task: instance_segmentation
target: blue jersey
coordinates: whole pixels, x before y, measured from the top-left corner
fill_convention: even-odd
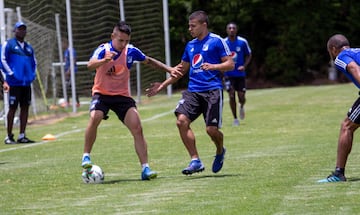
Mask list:
[[[36,61],[34,51],[31,45],[24,41],[23,49],[20,44],[16,39],[17,38],[13,38],[4,43],[2,47],[1,55],[1,59],[3,67],[3,70],[6,75],[6,80],[10,86],[29,86],[36,77]]]
[[[201,65],[204,63],[217,64],[222,63],[221,58],[226,56],[230,56],[231,52],[223,39],[219,36],[210,32],[203,40],[199,40],[196,38],[189,42],[187,44],[184,52],[182,58],[183,61],[190,63],[189,80],[188,87],[188,91],[193,92],[200,92],[217,89],[222,89],[222,76],[221,72],[216,70],[208,71],[201,69]]]
[[[251,50],[249,45],[246,39],[242,37],[238,36],[237,36],[235,41],[231,41],[228,37],[225,40],[231,52],[231,54],[235,64],[234,70],[225,72],[225,76],[232,77],[245,77],[247,72],[243,71],[238,71],[238,67],[244,65],[245,57],[251,54]]]
[[[69,70],[70,68],[70,48],[67,48],[64,52],[64,59],[65,63],[64,68],[65,72]],[[75,60],[76,58],[76,52],[74,48],[73,49],[73,56]],[[77,66],[75,61],[74,64],[74,69],[75,71],[73,72],[77,72]]]
[[[360,89],[360,83],[355,79],[351,73],[346,70],[348,64],[354,61],[356,63],[359,65],[360,65],[360,48],[349,48],[340,52],[338,56],[336,58],[334,62],[337,70],[341,71],[343,73]]]
[[[129,70],[131,68],[134,61],[144,61],[146,57],[144,53],[141,50],[130,44],[128,45],[127,60],[127,66]],[[91,58],[102,59],[104,58],[105,54],[105,44],[102,44],[95,50]],[[118,51],[113,48],[112,43],[111,41],[109,42],[110,46],[110,51],[113,51],[117,53],[117,54],[114,58],[115,61],[118,57],[120,57],[121,52]]]

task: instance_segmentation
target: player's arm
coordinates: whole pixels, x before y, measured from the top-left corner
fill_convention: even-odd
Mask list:
[[[358,64],[354,61],[350,62],[347,66],[347,68],[346,68],[348,72],[352,74],[352,75],[359,84],[360,82],[360,68]]]
[[[252,56],[251,52],[250,54],[249,54],[245,56],[244,65],[238,67],[238,70],[241,71],[245,71],[247,67],[250,63]]]
[[[161,83],[159,82],[152,83],[150,88],[146,89],[146,95],[150,97],[155,95],[163,89],[179,80],[180,78],[188,72],[190,67],[190,63],[188,62],[183,61],[176,66],[175,67],[176,69],[181,72],[181,76],[176,77],[172,76],[171,76]]]
[[[202,64],[201,69],[206,70],[215,70],[223,72],[229,71],[233,70],[235,65],[233,60],[231,56],[225,56],[221,58],[221,63],[217,64],[213,64],[207,63]]]
[[[97,57],[92,57],[89,61],[87,65],[87,67],[89,70],[93,70],[107,63],[108,62],[112,61],[114,57],[115,57],[117,53],[115,52],[109,51],[105,51],[104,57],[100,59],[95,58]]]
[[[156,59],[148,56],[146,56],[144,61],[141,61],[145,64],[152,66],[153,68],[157,68],[163,70],[167,72],[172,76],[176,78],[182,76],[182,72],[176,66],[174,67],[170,67]]]

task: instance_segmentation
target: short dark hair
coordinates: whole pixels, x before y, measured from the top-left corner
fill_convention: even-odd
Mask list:
[[[119,21],[114,28],[115,29],[116,29],[121,32],[126,33],[128,35],[132,34],[131,33],[131,29],[130,25],[129,25],[124,21]]]
[[[201,10],[198,11],[196,11],[192,13],[189,17],[189,20],[196,19],[201,23],[207,22],[206,23],[208,26],[209,24],[209,22],[208,15],[206,14],[207,13]]]
[[[328,49],[332,47],[335,47],[336,49],[340,49],[345,46],[350,46],[350,44],[348,40],[344,35],[340,34],[336,34],[334,35],[328,40],[327,47]]]

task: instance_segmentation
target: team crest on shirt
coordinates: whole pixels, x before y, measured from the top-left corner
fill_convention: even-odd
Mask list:
[[[236,49],[237,52],[240,52],[241,51],[241,47],[237,46]]]
[[[133,60],[132,56],[127,56],[127,63],[129,63],[129,64],[133,62]]]
[[[208,51],[209,46],[207,45],[209,44],[204,44],[202,50],[204,51]]]
[[[192,63],[192,67],[196,69],[200,68],[203,63],[203,58],[201,54],[197,54],[193,56]]]

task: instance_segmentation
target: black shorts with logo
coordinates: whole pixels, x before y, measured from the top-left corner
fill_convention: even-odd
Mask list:
[[[183,91],[182,96],[175,109],[175,115],[182,114],[186,115],[192,122],[202,114],[205,122],[207,126],[215,126],[221,129],[222,121],[223,97],[223,93],[222,89],[216,89],[211,91],[201,92],[195,92]]]
[[[227,77],[226,76],[225,81],[229,81],[230,83],[231,88],[235,90],[235,91],[239,91],[246,92],[246,78],[244,77]],[[229,89],[227,86],[227,91],[229,91]]]
[[[92,100],[90,106],[90,112],[94,110],[100,110],[104,113],[104,117],[105,121],[108,117],[107,115],[109,111],[110,110],[114,111],[118,117],[123,123],[127,112],[130,108],[135,107],[136,109],[136,103],[133,98],[129,97],[121,96],[116,96],[104,95],[97,93],[96,93],[92,96]]]
[[[29,106],[31,103],[31,87],[29,86],[11,86],[9,92],[9,106],[12,107],[17,107],[20,103],[20,107],[23,106]]]

